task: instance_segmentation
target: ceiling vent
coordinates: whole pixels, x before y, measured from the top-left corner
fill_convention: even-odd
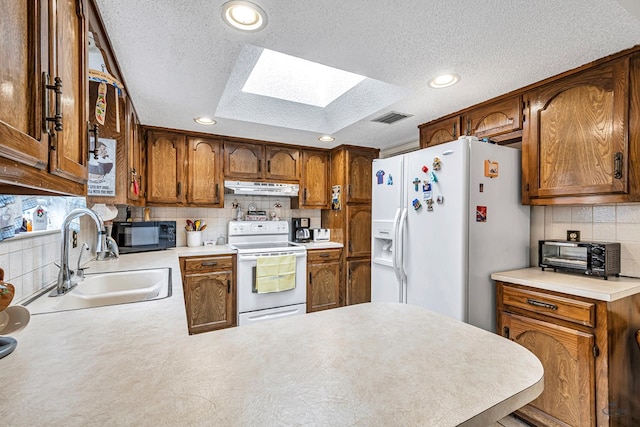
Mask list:
[[[392,111],[388,113],[372,120],[370,121],[374,122],[378,122],[381,123],[390,124],[394,123],[398,121],[413,116],[410,114],[399,113],[397,112]]]

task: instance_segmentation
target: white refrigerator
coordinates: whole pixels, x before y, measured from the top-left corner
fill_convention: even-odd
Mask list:
[[[529,263],[529,240],[530,232],[529,207],[521,205],[521,175],[520,150],[479,141],[475,138],[462,137],[455,141],[397,156],[373,161],[373,171],[371,295],[372,302],[397,302],[418,305],[493,332],[495,328],[495,283],[489,278],[492,272],[528,267]]]

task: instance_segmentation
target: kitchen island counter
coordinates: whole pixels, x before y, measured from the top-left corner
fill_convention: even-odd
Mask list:
[[[31,323],[16,336],[19,343],[15,352],[1,360],[3,396],[0,405],[0,417],[5,425],[305,425],[469,425],[486,426],[532,400],[541,393],[543,370],[538,360],[524,348],[501,337],[417,307],[397,304],[362,304],[197,335],[188,336],[178,263],[179,250],[167,252],[125,255],[118,260],[91,264],[95,269],[166,266],[173,267],[173,297],[161,300],[31,316]]]

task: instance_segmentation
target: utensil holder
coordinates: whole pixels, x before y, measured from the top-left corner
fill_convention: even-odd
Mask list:
[[[200,231],[186,231],[187,237],[187,246],[190,247],[196,247],[201,246],[202,242],[202,232]]]

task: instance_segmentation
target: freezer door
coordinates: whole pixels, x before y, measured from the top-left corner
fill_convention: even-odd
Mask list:
[[[407,273],[407,303],[421,306],[459,320],[466,321],[467,229],[467,188],[468,144],[466,140],[459,140],[414,152],[408,154],[405,173],[408,186],[407,208],[408,212],[404,250],[404,267]],[[440,160],[440,170],[434,169],[434,161]],[[431,189],[425,188],[425,180],[431,184]],[[430,211],[428,199],[432,200],[432,207]],[[425,173],[422,168],[429,168]]]

